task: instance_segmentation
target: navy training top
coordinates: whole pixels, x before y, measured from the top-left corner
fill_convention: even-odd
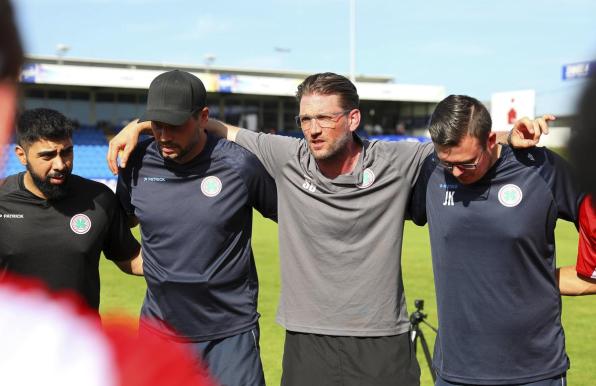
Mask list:
[[[252,211],[253,206],[267,218],[277,219],[277,196],[274,182],[253,154],[232,142],[209,135],[202,153],[187,163],[180,164],[164,159],[153,139],[140,143],[131,156],[126,169],[120,171],[117,193],[126,211],[140,220],[144,268],[147,290],[141,312],[142,316],[158,324],[147,327],[173,338],[175,333],[191,341],[202,341],[223,338],[247,331],[256,325],[259,315],[257,311],[258,279],[251,247]]]
[[[513,384],[533,382],[561,374],[567,370],[569,363],[565,350],[564,332],[561,323],[561,302],[555,275],[555,244],[554,231],[557,218],[576,222],[580,196],[570,178],[562,159],[547,149],[514,150],[503,145],[500,158],[481,180],[469,185],[460,184],[451,174],[438,165],[436,154],[428,156],[412,196],[411,215],[415,224],[422,225],[428,220],[438,309],[439,327],[433,363],[439,377],[452,382],[478,384]]]

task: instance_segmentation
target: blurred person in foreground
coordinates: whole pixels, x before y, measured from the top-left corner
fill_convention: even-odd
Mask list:
[[[579,233],[578,252],[576,265],[559,268],[559,278],[561,293],[567,295],[583,295],[596,293],[596,77],[593,76],[588,82],[581,99],[578,110],[578,118],[569,145],[570,158],[575,170],[582,189],[588,194],[581,204],[579,216]]]
[[[23,61],[23,50],[21,45],[18,31],[16,27],[11,4],[8,0],[2,0],[0,3],[0,152],[5,151],[5,146],[11,137],[18,98],[18,81]],[[2,169],[4,158],[0,155],[0,169]]]
[[[420,371],[409,336],[409,323],[401,271],[402,236],[408,201],[424,158],[432,152],[432,145],[407,142],[369,141],[354,134],[360,123],[359,97],[355,85],[346,77],[331,73],[309,75],[298,87],[296,97],[300,107],[296,122],[304,134],[304,139],[253,132],[210,119],[207,126],[208,130],[237,143],[256,155],[276,182],[279,194],[279,247],[282,291],[276,320],[286,329],[283,362],[282,385],[333,385],[419,385]],[[111,141],[108,161],[115,172],[117,150],[124,148],[121,160],[125,164],[139,134],[147,126],[131,124]],[[534,145],[546,122],[525,120],[517,123],[511,137],[517,144]],[[503,132],[501,140],[506,141],[507,134]]]
[[[25,276],[35,277],[44,281],[53,290],[71,290],[83,298],[91,308],[98,310],[100,299],[99,259],[102,252],[123,271],[130,274],[143,275],[140,245],[132,235],[125,215],[114,193],[104,184],[73,175],[74,148],[72,140],[72,123],[62,114],[54,110],[39,108],[23,112],[18,118],[15,153],[27,170],[7,177],[0,182],[0,269]]]
[[[59,386],[217,386],[208,376],[197,371],[196,359],[181,347],[154,337],[138,338],[135,321],[124,315],[110,315],[103,318],[103,325],[98,323],[97,314],[77,298],[49,290],[40,282],[8,274],[0,284],[0,360],[0,384],[14,386],[29,386],[34,385]]]
[[[558,218],[577,223],[578,205],[582,197],[572,178],[568,165],[556,154],[543,147],[535,147],[519,150],[497,142],[489,112],[479,100],[463,95],[450,95],[437,105],[432,115],[429,128],[435,152],[427,157],[413,192],[410,208],[412,219],[419,226],[428,222],[437,302],[439,329],[435,345],[433,365],[438,375],[436,385],[512,385],[553,386],[565,384],[566,372],[569,366],[561,320],[561,298],[557,289],[555,251],[555,226]]]
[[[98,322],[96,310],[91,309],[78,298],[60,295],[47,289],[40,281],[16,277],[10,273],[5,273],[0,285],[0,377],[0,384],[15,386],[43,385],[54,386],[210,386],[215,384],[205,375],[197,372],[195,359],[179,347],[157,339],[138,340],[134,323],[122,316],[104,318],[103,328]],[[23,59],[21,45],[15,25],[11,4],[6,0],[0,0],[0,151],[12,134],[17,96],[17,81]]]

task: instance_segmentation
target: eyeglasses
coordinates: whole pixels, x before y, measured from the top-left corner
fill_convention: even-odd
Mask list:
[[[451,172],[456,167],[461,170],[473,170],[477,169],[478,163],[480,162],[481,158],[484,153],[484,151],[482,151],[475,163],[452,163],[440,160],[439,163],[447,170]]]
[[[297,127],[306,130],[310,130],[316,120],[321,128],[333,128],[341,116],[348,114],[351,110],[345,110],[343,111],[334,113],[318,114],[314,116],[306,115],[301,115],[295,116],[295,120]]]

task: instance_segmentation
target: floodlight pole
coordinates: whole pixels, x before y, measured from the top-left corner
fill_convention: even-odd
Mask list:
[[[356,59],[355,53],[356,47],[355,48],[356,25],[356,0],[350,0],[350,61],[350,80],[355,83],[356,77]]]
[[[212,53],[208,53],[203,56],[205,67],[205,71],[206,73],[210,73],[210,69],[211,65],[215,62],[216,58],[216,55]]]
[[[58,59],[58,64],[62,65],[63,63],[63,59],[66,54],[70,49],[70,46],[67,45],[63,43],[60,43],[56,45],[56,55]]]

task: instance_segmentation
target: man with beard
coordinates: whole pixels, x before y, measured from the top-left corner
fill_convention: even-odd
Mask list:
[[[206,375],[197,374],[194,360],[188,353],[169,343],[156,340],[138,339],[136,329],[121,315],[99,325],[95,311],[88,312],[85,307],[78,307],[71,297],[56,295],[45,290],[43,284],[31,282],[9,273],[0,273],[0,342],[0,385],[67,385],[108,386],[116,385],[157,386],[163,385],[190,386],[210,386],[214,385]],[[0,149],[5,145],[5,141],[12,136],[18,85],[17,81],[23,59],[19,36],[14,20],[11,3],[7,0],[0,0]],[[5,233],[2,180],[0,182],[0,263],[5,249],[3,242]],[[31,225],[37,228],[38,234],[31,234],[34,241],[26,240],[27,243],[40,242],[49,248],[53,247],[46,243],[49,236],[40,228],[45,224],[41,221]],[[24,204],[29,194],[24,189],[21,194]],[[104,190],[93,187],[100,195],[104,195]],[[71,247],[60,245],[67,252]],[[44,210],[51,211],[51,206],[47,205]],[[0,171],[4,167],[0,158]],[[13,242],[23,242],[22,238]]]
[[[73,291],[81,296],[91,308],[98,310],[100,287],[98,265],[101,251],[109,259],[114,261],[123,271],[132,274],[142,275],[142,262],[139,245],[132,235],[125,217],[114,194],[103,184],[72,175],[73,160],[72,123],[59,112],[47,109],[35,109],[24,112],[18,119],[16,155],[27,170],[8,177],[0,183],[0,267],[4,271],[40,279],[52,289]]]
[[[141,311],[140,336],[158,336],[170,341],[185,340],[189,349],[206,362],[210,372],[219,383],[229,386],[264,386],[264,377],[260,357],[257,303],[258,279],[251,244],[253,207],[266,217],[277,219],[276,185],[255,156],[238,145],[205,133],[208,116],[205,87],[197,77],[187,72],[174,70],[159,75],[152,81],[148,91],[147,108],[141,119],[151,128],[154,138],[141,143],[118,178],[117,194],[131,220],[140,222],[147,293]],[[152,326],[147,320],[155,322]]]
[[[252,132],[209,119],[207,130],[237,143],[256,155],[276,181],[279,194],[279,249],[281,272],[281,294],[277,320],[286,330],[283,363],[282,386],[320,385],[419,385],[420,371],[409,336],[409,323],[403,286],[400,261],[403,229],[408,200],[425,157],[432,152],[432,145],[407,142],[368,141],[354,134],[360,123],[359,97],[355,85],[347,78],[332,72],[310,75],[299,85],[296,96],[301,110],[295,121],[304,133],[304,139]],[[114,172],[117,150],[124,149],[121,160],[124,165],[139,133],[148,125],[132,124],[110,142],[108,160]],[[524,120],[516,124],[511,139],[518,145],[536,144],[538,135],[547,126],[543,118],[535,121]],[[532,138],[524,140],[525,133]]]

